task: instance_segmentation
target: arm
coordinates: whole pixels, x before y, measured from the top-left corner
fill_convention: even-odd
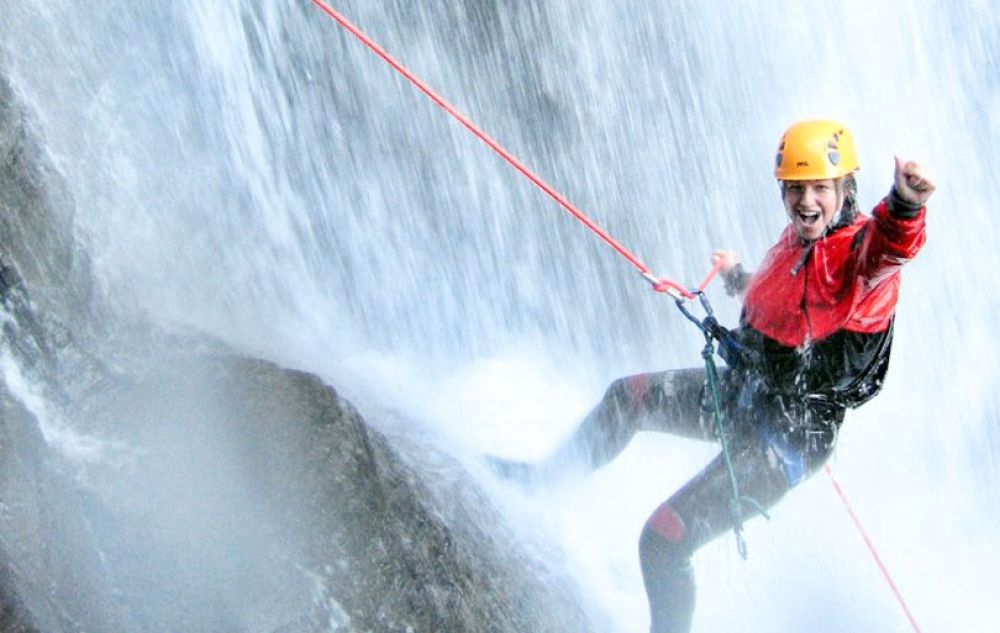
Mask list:
[[[870,285],[875,285],[898,270],[900,266],[914,257],[923,245],[926,238],[925,231],[926,203],[936,188],[933,179],[923,167],[912,161],[902,161],[897,156],[894,183],[891,193],[875,207],[870,225],[873,230],[866,231],[862,255],[860,273]]]
[[[713,267],[718,266],[724,282],[727,295],[733,297],[742,297],[748,286],[752,275],[744,269],[736,252],[725,250],[718,250],[713,253],[711,258]]]

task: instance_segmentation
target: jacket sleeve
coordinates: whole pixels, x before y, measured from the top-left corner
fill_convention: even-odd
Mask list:
[[[926,217],[926,207],[912,205],[900,198],[894,188],[890,194],[876,205],[865,231],[861,246],[859,275],[870,286],[876,285],[899,270],[902,265],[914,258],[926,241],[925,221]]]

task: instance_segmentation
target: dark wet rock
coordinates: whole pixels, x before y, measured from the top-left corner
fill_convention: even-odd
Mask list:
[[[159,542],[157,552],[174,552],[178,560],[194,557],[169,576],[184,579],[169,591],[197,585],[204,579],[189,577],[189,566],[200,560],[216,578],[197,589],[200,596],[215,595],[212,604],[230,603],[233,614],[260,611],[256,618],[293,621],[308,613],[316,631],[337,620],[357,631],[536,631],[587,630],[568,591],[548,588],[539,579],[545,571],[516,554],[497,514],[456,465],[446,494],[435,490],[402,461],[383,435],[369,427],[350,404],[312,375],[285,370],[261,361],[221,356],[206,364],[204,358],[175,358],[146,375],[115,406],[98,405],[102,418],[112,409],[127,412],[131,421],[118,425],[100,422],[99,428],[122,428],[124,442],[143,455],[115,478],[129,485],[110,485],[129,512],[118,524],[139,520],[133,529],[160,525],[162,531],[142,535],[142,544]]]
[[[0,633],[84,631],[95,633],[358,632],[579,632],[593,630],[573,590],[523,549],[488,499],[461,466],[429,444],[385,435],[385,420],[367,420],[318,377],[237,355],[194,336],[167,335],[144,324],[130,324],[130,346],[100,340],[89,293],[86,262],[75,251],[70,229],[72,204],[60,192],[57,176],[46,167],[7,86],[0,82],[0,251],[15,270],[22,295],[5,294],[3,340],[26,379],[8,374],[0,385]],[[106,348],[114,349],[114,372],[96,358],[107,357]],[[60,336],[59,321],[73,322],[72,336]],[[32,303],[37,286],[47,288],[47,300]]]
[[[35,299],[47,298],[51,289],[57,295],[46,310],[58,310],[73,319],[79,311],[89,307],[91,285],[89,263],[80,249],[74,248],[73,218],[74,206],[61,179],[42,156],[38,140],[31,133],[31,120],[20,107],[7,80],[0,75],[0,246],[0,262],[14,265],[34,291]]]
[[[39,610],[49,621],[78,623],[90,631],[324,631],[579,631],[589,628],[573,594],[512,545],[513,537],[487,499],[455,463],[428,481],[401,459],[384,435],[370,427],[352,406],[314,376],[237,356],[173,353],[122,385],[94,395],[77,408],[82,436],[45,443],[35,430],[37,422],[8,397],[0,454],[3,466],[0,493],[8,513],[0,548],[14,548],[23,574],[4,590],[19,592],[33,615]],[[85,446],[99,440],[100,458],[86,465],[74,460],[74,441]],[[53,449],[63,452],[62,465],[52,474]],[[50,587],[46,595],[30,591],[32,585]]]
[[[7,596],[6,587],[10,584],[7,579],[10,575],[9,570],[0,570],[0,630],[4,633],[37,633],[37,629],[32,626],[25,611],[14,596]]]

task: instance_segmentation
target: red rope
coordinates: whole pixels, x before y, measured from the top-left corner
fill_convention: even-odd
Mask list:
[[[712,280],[717,273],[721,271],[722,265],[722,261],[716,263],[703,280],[697,287],[698,292],[703,292]]]
[[[859,532],[874,560],[884,577],[915,632],[920,633],[920,629],[916,621],[878,553],[874,545],[853,509],[841,487],[833,475],[831,467],[827,464],[825,469],[837,494],[840,498],[855,526]]]
[[[493,139],[433,90],[352,23],[322,0],[312,0],[314,4],[359,40],[415,86],[540,189],[613,248],[643,274],[652,285],[654,290],[682,296],[689,299],[696,296],[681,285],[666,278],[656,278],[646,266],[639,259],[602,229],[559,193],[534,173]],[[701,291],[713,277],[717,269],[713,270],[699,288]]]
[[[565,198],[528,168],[399,62],[363,32],[322,0],[312,0],[312,2],[392,67],[529,180],[613,248],[643,274],[656,292],[664,292],[690,299],[696,295],[671,279],[655,277],[640,260],[603,230]],[[915,631],[920,633],[920,629],[875,548],[827,464],[826,470],[836,491],[878,566]],[[721,264],[716,264],[697,288],[699,292],[704,290],[721,268]]]

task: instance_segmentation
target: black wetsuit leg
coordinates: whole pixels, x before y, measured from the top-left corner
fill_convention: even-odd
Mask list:
[[[616,380],[609,387],[601,400],[574,432],[546,462],[553,467],[580,466],[588,470],[594,470],[606,464],[623,451],[637,431],[665,432],[695,439],[711,440],[714,436],[711,428],[702,425],[700,412],[705,369],[684,369],[634,375]]]
[[[490,466],[505,478],[528,484],[558,480],[572,474],[592,471],[608,463],[623,450],[637,431],[655,431],[669,433],[693,439],[714,440],[712,425],[703,425],[701,411],[702,394],[706,373],[703,368],[696,368],[639,374],[615,380],[608,388],[601,400],[569,437],[548,457],[539,463],[528,463],[490,457]]]
[[[554,454],[537,465],[499,460],[494,464],[504,476],[529,480],[544,479],[577,467],[592,471],[609,462],[623,450],[637,431],[665,432],[693,439],[717,441],[711,413],[702,414],[705,370],[700,368],[641,374],[619,379],[612,383],[599,403]],[[690,557],[702,545],[734,527],[731,510],[732,488],[725,461],[721,454],[656,510],[644,526],[640,540],[640,560],[651,612],[651,633],[688,632],[695,604],[695,586]],[[751,497],[766,509],[775,504],[789,489],[820,468],[832,451],[843,410],[826,411],[817,423],[811,410],[788,411],[778,403],[752,397],[752,404],[741,405],[746,385],[740,377],[724,369],[720,372],[720,387],[732,464],[742,496]],[[757,511],[745,504],[742,515],[745,520],[754,516]],[[796,427],[797,431],[773,430]]]
[[[731,509],[732,489],[724,457],[720,454],[704,469],[655,510],[645,525],[640,538],[640,560],[651,613],[651,633],[683,633],[689,631],[695,603],[695,586],[690,557],[702,545],[733,528],[734,520]],[[817,470],[832,452],[834,433],[771,433],[751,423],[736,421],[736,431],[730,443],[730,457],[741,495],[752,498],[766,509],[776,504],[789,489]],[[743,504],[742,517],[748,519],[758,514],[751,505]]]

